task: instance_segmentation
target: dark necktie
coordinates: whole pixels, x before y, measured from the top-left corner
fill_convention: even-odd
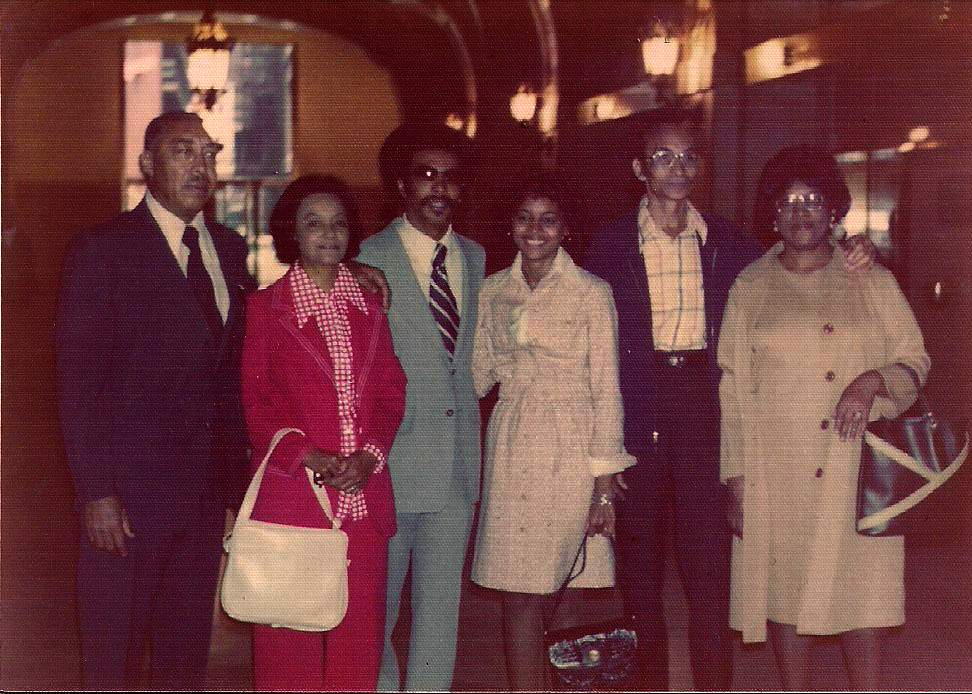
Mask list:
[[[222,331],[223,325],[222,318],[216,304],[212,280],[203,263],[199,243],[197,229],[190,225],[185,228],[182,242],[189,250],[187,266],[187,278],[189,287],[199,306],[213,335],[217,335]]]
[[[456,299],[450,287],[445,262],[447,249],[442,243],[436,243],[436,253],[433,259],[430,286],[430,307],[441,336],[444,345],[451,361],[453,357],[457,340],[460,321]]]

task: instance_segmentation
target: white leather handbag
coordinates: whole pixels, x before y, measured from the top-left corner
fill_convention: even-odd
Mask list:
[[[221,603],[227,614],[236,620],[304,631],[327,631],[341,623],[347,610],[348,598],[347,556],[348,536],[340,528],[340,520],[335,520],[326,491],[313,483],[313,473],[307,469],[308,480],[333,527],[326,529],[294,526],[254,520],[250,517],[270,455],[283,436],[289,433],[304,433],[289,427],[276,433],[265,457],[250,483],[232,531],[223,541],[228,557],[221,587]]]

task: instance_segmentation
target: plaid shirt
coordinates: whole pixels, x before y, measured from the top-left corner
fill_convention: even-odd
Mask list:
[[[647,196],[641,202],[638,219],[640,248],[644,261],[649,287],[654,346],[656,350],[667,351],[696,350],[706,348],[703,279],[699,245],[706,242],[707,226],[698,211],[689,203],[687,208],[685,229],[674,239],[660,228],[650,214]]]
[[[351,304],[364,313],[368,313],[361,290],[348,269],[342,263],[332,290],[326,293],[318,287],[298,262],[294,264],[290,281],[298,327],[302,327],[313,316],[325,342],[333,363],[335,386],[338,398],[339,423],[341,430],[341,455],[349,455],[358,450],[358,429],[356,421],[354,376],[352,371],[353,353],[347,307]],[[335,518],[359,520],[367,516],[367,508],[363,492],[355,494],[340,492]],[[379,462],[374,472],[379,473],[385,465],[385,457],[378,447],[366,443],[361,449],[375,455]]]

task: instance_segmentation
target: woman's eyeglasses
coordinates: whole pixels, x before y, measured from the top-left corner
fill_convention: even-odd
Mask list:
[[[799,209],[809,212],[816,213],[824,210],[826,206],[826,202],[824,198],[821,194],[814,192],[807,194],[790,194],[778,200],[775,205],[777,213],[791,213]]]

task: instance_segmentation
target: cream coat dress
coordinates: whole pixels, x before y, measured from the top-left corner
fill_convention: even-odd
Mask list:
[[[523,277],[519,254],[511,267],[487,278],[481,291],[472,367],[476,390],[480,397],[500,382],[499,400],[491,416],[487,436],[482,501],[471,580],[484,587],[543,595],[557,590],[567,575],[584,535],[595,476],[619,472],[635,462],[623,449],[622,418],[616,354],[617,319],[611,290],[605,282],[578,268],[561,248],[549,273],[532,292]],[[600,534],[589,539],[586,569],[571,585],[577,587],[606,587],[614,584],[613,557],[609,541]]]
[[[730,292],[717,353],[723,372],[720,388],[722,412],[721,479],[745,475],[743,539],[733,538],[730,623],[749,642],[766,640],[766,619],[796,626],[798,634],[833,634],[859,628],[894,626],[904,622],[903,545],[902,537],[871,538],[856,534],[856,491],[861,441],[841,441],[831,418],[845,387],[862,372],[873,369],[881,373],[891,398],[876,398],[869,419],[895,416],[914,402],[917,388],[907,371],[895,363],[907,364],[924,383],[930,363],[916,321],[892,274],[878,266],[863,274],[847,274],[839,251],[823,269],[805,274],[786,271],[778,261],[781,243],[742,272]]]

